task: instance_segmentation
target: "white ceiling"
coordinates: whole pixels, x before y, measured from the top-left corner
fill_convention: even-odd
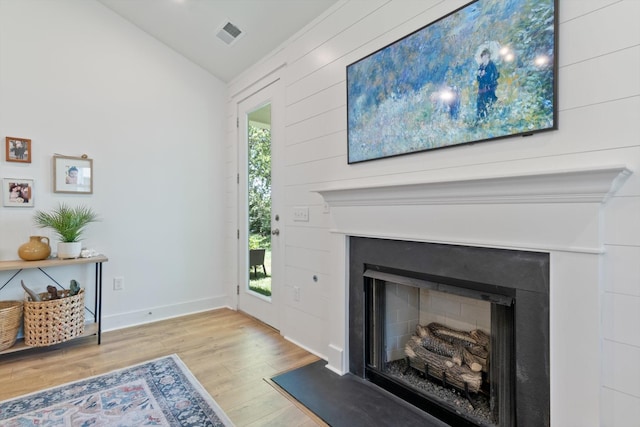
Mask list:
[[[333,5],[338,0],[97,0],[101,3],[135,25],[227,83],[276,48]],[[243,33],[232,45],[228,45],[215,36],[225,22],[230,22],[240,29]]]

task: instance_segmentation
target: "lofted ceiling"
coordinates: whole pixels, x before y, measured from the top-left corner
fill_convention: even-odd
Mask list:
[[[97,0],[102,4],[144,31],[225,82],[230,81],[283,43],[337,2],[337,0]],[[228,21],[242,32],[231,44],[224,43],[217,35],[219,31]],[[222,35],[228,40],[232,40],[228,32]]]

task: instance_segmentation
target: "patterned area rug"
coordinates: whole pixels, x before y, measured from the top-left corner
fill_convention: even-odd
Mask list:
[[[234,426],[227,416],[195,378],[177,355],[171,355],[120,370],[0,402],[0,426],[14,427],[35,426],[79,426],[198,426]]]

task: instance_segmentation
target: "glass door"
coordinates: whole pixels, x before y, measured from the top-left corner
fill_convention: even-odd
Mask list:
[[[278,103],[278,84],[277,81],[241,102],[238,109],[239,153],[238,191],[239,197],[239,265],[247,268],[240,268],[238,280],[238,309],[243,311],[275,328],[279,327],[277,308],[281,276],[280,255],[281,241],[280,234],[284,224],[278,213],[280,200],[278,189],[279,180],[277,170],[274,166],[278,164],[279,131],[280,109]]]

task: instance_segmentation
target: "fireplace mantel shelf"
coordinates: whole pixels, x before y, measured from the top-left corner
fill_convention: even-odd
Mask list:
[[[320,188],[313,191],[321,194],[330,207],[352,206],[419,205],[442,204],[486,204],[509,203],[604,203],[622,184],[632,172],[624,164],[600,167],[566,170],[556,170],[496,176],[482,176],[474,178],[441,181],[415,182],[374,186]]]

